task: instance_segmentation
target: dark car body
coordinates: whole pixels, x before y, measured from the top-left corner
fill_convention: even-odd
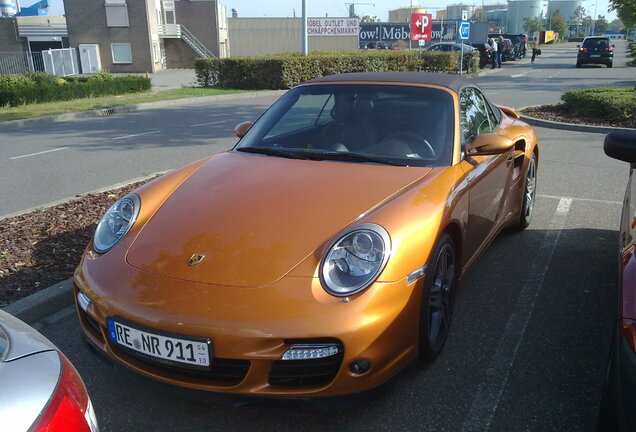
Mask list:
[[[578,50],[576,67],[580,67],[584,64],[603,64],[608,67],[612,67],[613,63],[614,49],[615,45],[611,44],[611,41],[609,37],[601,36],[592,36],[584,39],[581,45],[577,45]]]
[[[452,51],[461,51],[463,45],[464,52],[477,51],[477,49],[469,45],[460,43],[450,42],[441,42],[430,45],[426,50],[433,51],[441,51],[445,52]]]
[[[621,131],[611,133],[606,136],[604,147],[605,152],[608,156],[630,163],[630,172],[623,204],[620,228],[618,287],[619,306],[615,325],[605,391],[601,408],[598,430],[605,431],[611,430],[636,431],[636,179],[635,175],[636,163],[636,132]]]
[[[523,34],[499,34],[493,33],[488,35],[489,38],[498,39],[499,36],[502,36],[505,40],[509,40],[511,45],[509,59],[512,60],[520,59],[525,57],[527,45],[528,37]]]

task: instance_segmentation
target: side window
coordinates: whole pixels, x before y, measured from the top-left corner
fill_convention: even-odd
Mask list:
[[[477,136],[483,133],[491,132],[493,127],[486,108],[486,104],[484,99],[474,88],[468,87],[460,90],[460,115],[462,134],[462,142],[465,143],[469,142]]]
[[[489,120],[490,126],[490,130],[487,132],[493,132],[497,127],[499,122],[499,118],[494,114],[492,107],[483,94],[478,89],[472,89],[480,100],[481,98],[484,109]],[[486,133],[482,131],[481,133]]]

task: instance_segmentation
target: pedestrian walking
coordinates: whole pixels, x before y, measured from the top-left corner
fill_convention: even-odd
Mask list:
[[[498,50],[497,48],[497,44],[493,38],[489,38],[486,47],[490,55],[491,60],[492,64],[492,69],[496,68],[497,62],[497,54]]]
[[[536,38],[533,38],[532,42],[530,44],[532,51],[531,63],[534,63],[536,55],[540,55],[539,43]]]

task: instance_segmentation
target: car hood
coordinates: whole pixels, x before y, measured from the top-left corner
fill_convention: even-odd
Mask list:
[[[143,271],[183,280],[227,286],[256,287],[271,284],[285,275],[327,241],[364,214],[428,173],[430,168],[402,167],[330,161],[309,161],[230,152],[211,159],[182,183],[148,221],[130,247],[127,258],[129,264]],[[204,257],[196,264],[190,259],[198,255]]]

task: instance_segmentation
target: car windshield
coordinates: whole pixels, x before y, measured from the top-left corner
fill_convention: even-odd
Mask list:
[[[296,159],[327,160],[407,166],[449,166],[452,160],[454,121],[453,98],[449,92],[434,88],[399,85],[338,84],[300,86],[289,91],[270,108],[242,139],[234,150]]]

